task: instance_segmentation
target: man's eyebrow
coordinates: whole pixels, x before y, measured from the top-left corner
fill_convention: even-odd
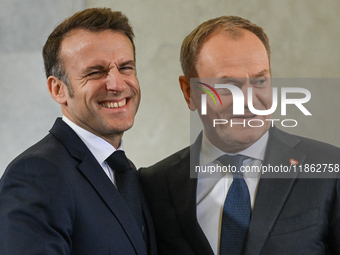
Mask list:
[[[119,64],[120,68],[122,66],[131,65],[135,67],[136,65],[135,61],[133,60],[130,60],[123,62]]]
[[[255,77],[259,77],[269,74],[269,70],[267,69],[263,69],[263,70],[259,72],[255,75],[253,76]]]
[[[224,75],[219,78],[230,79],[232,78],[229,76]]]
[[[256,77],[254,78],[260,77],[266,75],[270,73],[268,69],[264,69],[262,70],[251,77],[252,78],[253,78]],[[222,79],[228,81],[234,81],[236,79],[243,78],[245,77],[241,77],[235,78],[228,76],[224,75],[222,76],[218,79]]]
[[[217,79],[222,80],[222,82],[226,83],[230,82],[233,83],[237,81],[238,81],[239,78],[235,78],[228,76],[225,75]]]

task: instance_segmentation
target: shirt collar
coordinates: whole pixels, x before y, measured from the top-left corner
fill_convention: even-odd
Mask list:
[[[103,139],[84,129],[79,126],[67,118],[68,117],[63,116],[62,119],[65,123],[69,125],[75,132],[85,144],[99,163],[102,164],[112,153],[116,151],[116,150],[112,145]],[[122,139],[121,139],[119,148],[117,150],[123,150],[123,145]]]
[[[200,165],[206,165],[211,163],[219,157],[228,153],[225,152],[219,149],[210,142],[206,136],[204,131],[203,130],[203,135],[200,155]],[[262,161],[264,160],[264,157],[268,139],[269,135],[269,131],[267,131],[261,138],[252,145],[246,149],[237,153],[238,154],[244,155],[251,158],[258,159]]]

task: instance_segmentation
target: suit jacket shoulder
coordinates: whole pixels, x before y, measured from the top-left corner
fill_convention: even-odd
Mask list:
[[[125,202],[115,187],[105,174],[100,165],[86,146],[71,128],[59,118],[46,137],[20,155],[9,165],[0,181],[0,240],[0,253],[13,255],[20,254],[110,254],[131,254],[147,255],[147,249],[140,230]],[[151,248],[155,250],[154,243]],[[151,222],[149,217],[147,223]]]
[[[275,128],[271,128],[262,169],[266,166],[286,167],[290,172],[282,174],[276,172],[272,174],[262,173],[257,190],[247,242],[245,254],[278,254],[282,252],[286,254],[336,254],[340,253],[339,238],[340,216],[339,212],[340,204],[339,179],[340,149],[332,145],[299,136],[292,135]],[[328,173],[322,172],[325,166],[333,171]],[[293,164],[297,164],[295,170]],[[321,172],[317,172],[320,167]]]
[[[318,154],[326,156],[329,155],[332,157],[336,155],[340,152],[340,148],[336,146],[323,142],[301,136],[289,134],[275,127],[274,127],[269,130],[270,134],[269,139],[269,143],[268,141],[269,146],[273,146],[278,141],[289,146],[294,147],[303,151],[307,154]]]
[[[171,155],[164,159],[149,167],[140,169],[140,174],[142,179],[145,180],[151,181],[158,178],[161,175],[165,175],[168,170],[175,169],[177,164],[181,164],[182,160],[188,160],[189,157],[190,159],[190,147],[187,147]]]

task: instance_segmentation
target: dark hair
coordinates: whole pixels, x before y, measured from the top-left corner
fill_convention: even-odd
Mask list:
[[[270,47],[269,40],[263,29],[255,24],[251,23],[249,20],[236,16],[222,16],[217,18],[211,19],[203,23],[193,30],[183,41],[181,49],[180,56],[181,65],[184,75],[188,77],[196,77],[197,73],[196,66],[201,48],[204,42],[205,42],[209,35],[216,31],[224,31],[228,32],[231,36],[236,37],[241,35],[240,29],[244,29],[249,31],[253,33],[261,40],[264,45],[267,52],[268,58],[270,64]]]
[[[127,17],[119,11],[113,11],[108,8],[90,8],[76,13],[59,24],[49,36],[43,48],[43,56],[46,76],[47,78],[52,75],[64,82],[68,87],[69,91],[72,92],[72,89],[68,79],[67,74],[64,68],[60,54],[61,43],[67,34],[71,31],[79,28],[95,32],[100,32],[106,30],[111,30],[125,34],[129,39],[133,46],[134,56],[135,58],[135,46],[133,41],[134,35],[132,28]]]

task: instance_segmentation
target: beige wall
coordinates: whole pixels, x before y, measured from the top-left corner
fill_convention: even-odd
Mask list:
[[[3,0],[0,4],[0,109],[1,124],[0,141],[2,148],[0,154],[0,176],[8,162],[24,149],[44,136],[52,125],[55,118],[61,115],[59,107],[49,96],[46,87],[41,55],[41,48],[47,37],[57,23],[74,12],[87,7],[103,6],[122,11],[129,17],[136,33],[137,61],[138,75],[142,89],[142,100],[134,127],[124,135],[124,145],[128,155],[138,167],[150,165],[189,144],[190,131],[189,112],[178,85],[178,77],[181,73],[179,62],[179,50],[183,38],[200,23],[208,19],[223,15],[238,15],[248,19],[263,27],[270,37],[272,49],[272,73],[274,77],[285,78],[340,78],[340,15],[340,2],[336,0],[288,0],[284,1],[272,0],[235,1],[227,0],[177,0],[167,1],[145,0],[141,1],[133,0],[90,0],[86,1],[78,0],[69,1],[35,0],[20,1],[16,0]],[[312,118],[302,122],[291,132],[321,140],[340,146],[340,139],[336,135],[340,123],[338,119],[340,87],[336,79],[332,79],[332,85],[322,89],[318,84],[312,84],[312,99],[310,103]]]

